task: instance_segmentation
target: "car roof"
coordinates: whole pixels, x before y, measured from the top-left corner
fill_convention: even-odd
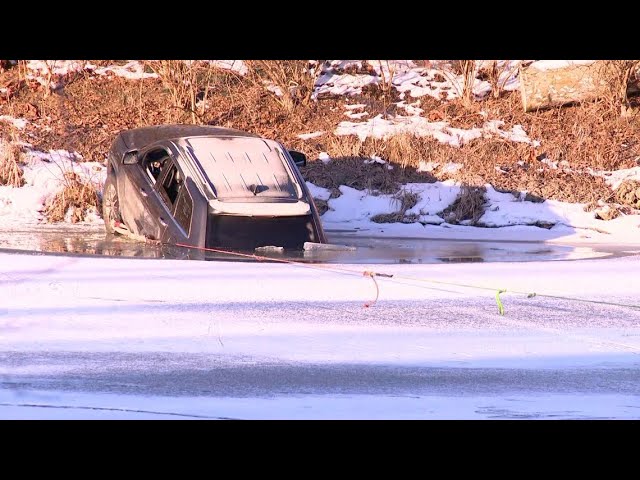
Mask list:
[[[214,137],[249,137],[260,138],[259,135],[254,134],[234,129],[215,126],[193,125],[174,124],[172,125],[158,125],[143,127],[121,131],[118,135],[125,142],[127,150],[138,150],[150,144],[163,140],[171,140],[180,138],[201,136]]]

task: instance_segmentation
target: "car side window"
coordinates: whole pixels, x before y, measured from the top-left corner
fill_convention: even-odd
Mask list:
[[[193,205],[192,200],[186,188],[183,188],[184,183],[184,179],[180,171],[171,159],[164,164],[162,172],[160,176],[160,182],[158,185],[158,192],[172,213],[176,221],[181,225],[185,232],[189,232],[190,228]]]
[[[165,176],[162,182],[162,188],[169,201],[173,205],[178,197],[178,189],[180,186],[180,174],[177,167],[173,163],[169,166],[169,170]]]
[[[146,153],[142,162],[142,167],[150,179],[154,185],[159,178],[163,168],[168,161],[170,161],[169,153],[163,148],[156,149],[153,149]]]
[[[177,222],[181,225],[185,232],[190,233],[191,222],[193,211],[193,201],[187,189],[186,188],[182,188],[178,196],[176,203],[174,217]]]
[[[164,200],[168,202],[170,209],[174,206],[179,192],[179,189],[182,184],[182,177],[176,165],[170,160],[163,165],[163,172],[161,176],[162,182],[159,186],[158,190]]]

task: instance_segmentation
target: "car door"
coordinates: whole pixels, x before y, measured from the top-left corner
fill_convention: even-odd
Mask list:
[[[164,243],[183,243],[190,244],[189,235],[191,228],[193,209],[193,199],[186,187],[184,173],[175,159],[171,158],[163,166],[159,179],[156,183],[155,189],[162,206],[159,216],[159,221],[164,227],[161,238]]]
[[[162,174],[162,165],[166,163],[176,155],[175,147],[168,143],[162,142],[141,150],[138,154],[136,163],[125,165],[125,173],[124,190],[122,198],[125,199],[122,214],[126,222],[135,233],[154,240],[160,240],[166,228],[166,213],[156,187]],[[159,164],[159,168],[154,171],[154,164]]]

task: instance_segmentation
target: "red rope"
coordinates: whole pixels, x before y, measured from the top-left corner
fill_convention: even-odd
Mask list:
[[[226,254],[240,257],[249,258],[260,261],[268,260],[292,265],[302,267],[320,270],[327,270],[345,274],[369,276],[373,281],[376,291],[376,295],[373,302],[365,303],[363,307],[369,307],[376,303],[379,297],[379,287],[375,278],[377,276],[381,276],[391,278],[393,275],[368,271],[359,271],[336,267],[330,267],[326,265],[311,265],[293,260],[281,259],[253,254],[247,254],[221,249],[206,247],[200,247],[179,243],[175,246]]]
[[[299,266],[302,267],[321,270],[332,270],[341,273],[353,275],[360,275],[361,272],[353,270],[336,267],[329,267],[325,265],[310,265],[305,263],[292,260],[282,259],[272,257],[268,257],[254,254],[246,254],[227,250],[205,247],[200,247],[179,243],[176,244],[176,246],[201,250],[237,256],[262,261],[266,260]]]

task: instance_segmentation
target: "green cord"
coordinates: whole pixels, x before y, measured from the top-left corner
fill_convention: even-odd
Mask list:
[[[498,307],[498,311],[500,315],[504,315],[504,308],[500,298],[500,294],[506,292],[506,290],[504,289],[499,289],[495,295],[496,301]]]

